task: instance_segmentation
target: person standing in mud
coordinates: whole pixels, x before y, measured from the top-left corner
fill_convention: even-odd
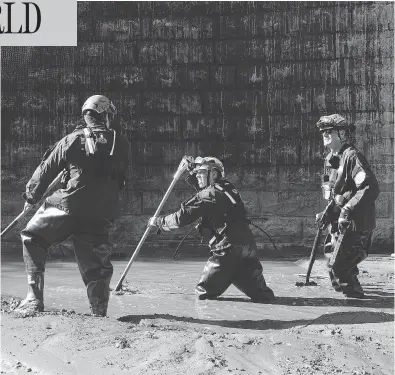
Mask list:
[[[232,283],[255,302],[266,302],[274,299],[274,293],[266,284],[262,271],[262,266],[257,256],[256,242],[249,226],[244,205],[238,192],[234,186],[224,178],[224,169],[222,163],[215,157],[200,158],[199,163],[194,170],[200,190],[191,198],[182,203],[179,210],[166,216],[150,218],[148,224],[157,227],[163,232],[182,227],[201,219],[198,228],[201,234],[208,242],[211,255],[206,264],[195,291],[199,299],[215,299],[225,292]]]
[[[63,169],[67,177],[64,186],[48,197],[21,233],[24,260],[28,279],[28,292],[26,298],[16,307],[15,312],[39,312],[44,310],[44,278],[47,250],[51,245],[58,243],[72,236],[75,254],[81,275],[86,288],[92,314],[96,316],[106,316],[110,292],[109,286],[113,271],[110,259],[109,231],[117,211],[119,192],[125,187],[125,178],[130,156],[130,145],[126,138],[114,130],[111,125],[117,112],[115,106],[106,96],[94,95],[86,100],[82,108],[82,113],[86,126],[77,128],[73,133],[66,136],[49,149],[27,184],[23,196],[26,201],[25,209],[29,208],[40,200],[49,185]]]
[[[323,179],[323,188],[324,198],[333,202],[333,208],[331,214],[331,223],[329,227],[329,233],[325,240],[325,253],[328,259],[329,273],[333,288],[348,297],[355,298],[364,298],[364,293],[357,277],[359,271],[357,265],[367,257],[371,246],[372,234],[375,224],[375,201],[379,194],[378,183],[365,157],[355,147],[350,141],[351,135],[355,130],[355,126],[347,123],[346,119],[336,113],[328,116],[322,116],[316,124],[323,137],[324,146],[329,148],[330,152],[325,159],[325,169]],[[317,221],[322,220],[322,213],[317,215]]]

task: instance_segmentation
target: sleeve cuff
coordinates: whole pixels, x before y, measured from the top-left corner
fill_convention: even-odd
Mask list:
[[[346,206],[344,206],[341,210],[339,218],[348,219],[349,217],[350,210],[349,209],[346,204]]]

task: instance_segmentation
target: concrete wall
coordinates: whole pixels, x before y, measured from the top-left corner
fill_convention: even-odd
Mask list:
[[[47,147],[69,132],[81,121],[80,108],[86,97],[98,93],[108,95],[118,106],[122,126],[132,145],[133,155],[128,189],[122,196],[121,216],[115,230],[114,241],[120,245],[134,245],[143,234],[148,217],[154,212],[163,195],[182,156],[186,154],[217,156],[223,160],[227,176],[240,190],[250,216],[272,236],[279,247],[308,250],[315,234],[314,215],[323,208],[320,187],[324,150],[315,123],[322,114],[340,113],[357,125],[357,146],[364,152],[379,180],[381,192],[377,202],[378,226],[373,247],[378,251],[393,251],[393,215],[394,49],[394,4],[390,2],[126,2],[78,2],[79,27],[78,47],[62,48],[2,48],[2,228],[23,208],[20,194]],[[147,243],[151,248],[176,247],[178,239],[185,233],[185,229],[166,236],[150,235]],[[190,193],[185,183],[180,181],[165,207],[165,212],[175,209]],[[270,242],[256,233],[262,254],[271,252]],[[195,245],[199,242],[192,233],[185,244]],[[206,248],[198,245],[196,253],[205,254]],[[15,232],[7,241],[19,240]]]

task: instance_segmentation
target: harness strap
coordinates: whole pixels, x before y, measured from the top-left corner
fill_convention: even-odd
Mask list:
[[[88,127],[84,127],[83,130],[87,146],[87,155],[94,154],[98,151],[97,150],[96,144],[94,140],[94,134],[92,130]],[[113,140],[113,144],[109,155],[112,156],[114,152],[115,147],[116,135],[116,131],[112,130],[114,134]]]
[[[116,136],[116,132],[113,128],[114,137],[113,138],[113,143],[112,148],[110,154],[110,156],[112,156],[114,151],[115,145]]]
[[[237,204],[236,200],[232,197],[232,195],[221,186],[218,184],[214,184],[214,187],[218,190],[222,192],[224,192],[224,193],[229,199],[233,205],[236,205]]]
[[[88,150],[87,151],[87,155],[92,154],[93,156],[97,150],[93,137],[93,133],[91,129],[87,127],[83,128],[84,135],[85,137]]]

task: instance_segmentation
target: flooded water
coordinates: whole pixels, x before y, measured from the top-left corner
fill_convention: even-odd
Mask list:
[[[177,317],[187,317],[203,319],[236,321],[243,320],[270,320],[280,322],[311,319],[328,313],[358,309],[392,309],[392,304],[390,298],[392,283],[371,286],[367,283],[365,288],[371,299],[368,301],[348,300],[331,289],[323,261],[319,259],[314,266],[312,279],[317,282],[319,286],[296,287],[294,282],[305,280],[300,276],[306,272],[307,260],[298,262],[288,261],[262,261],[267,284],[273,289],[278,298],[271,304],[259,304],[253,303],[232,285],[218,301],[198,301],[194,293],[194,289],[206,260],[169,260],[147,261],[138,260],[134,262],[124,283],[132,292],[122,295],[112,293],[108,311],[108,316],[168,314]],[[89,313],[89,308],[85,289],[76,263],[72,261],[47,261],[45,280],[45,310],[73,309],[80,313]],[[26,292],[26,276],[22,259],[2,257],[1,278],[2,295],[24,297]],[[127,264],[126,261],[113,261],[114,271],[111,287],[114,288]],[[365,262],[368,270],[370,262]]]

